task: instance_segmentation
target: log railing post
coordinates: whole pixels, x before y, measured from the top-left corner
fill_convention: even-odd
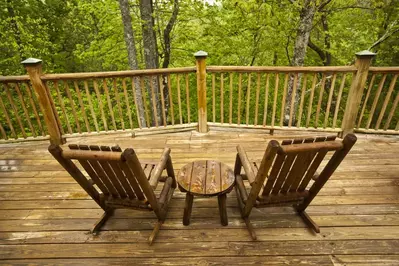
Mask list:
[[[198,107],[198,130],[200,133],[204,133],[208,132],[207,119],[207,115],[206,80],[206,58],[208,54],[203,51],[199,51],[194,54],[196,59],[196,63],[197,85]]]
[[[50,143],[59,145],[65,143],[65,141],[62,137],[60,126],[57,122],[55,111],[52,107],[50,97],[46,89],[45,85],[41,79],[42,71],[42,60],[33,58],[29,58],[21,62],[27,70],[33,88],[35,92],[42,110],[44,112],[43,116],[50,136]]]
[[[342,131],[340,135],[341,137],[345,137],[349,133],[353,133],[357,116],[364,90],[368,75],[370,65],[372,59],[375,55],[375,53],[366,50],[356,53],[356,57],[355,66],[357,67],[357,71],[354,74],[349,92],[342,122]]]

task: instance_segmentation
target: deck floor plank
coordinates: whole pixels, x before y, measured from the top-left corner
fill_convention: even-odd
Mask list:
[[[227,207],[229,226],[225,227],[220,225],[216,198],[199,198],[193,205],[191,226],[183,226],[181,222],[184,204],[184,194],[176,190],[171,202],[168,217],[152,247],[147,245],[147,239],[156,221],[154,214],[129,210],[117,210],[98,236],[88,234],[91,225],[102,215],[102,211],[58,164],[47,151],[48,142],[44,141],[7,144],[0,144],[0,264],[21,265],[27,264],[34,265],[107,265],[111,264],[126,265],[193,265],[248,265],[351,265],[399,265],[399,137],[359,135],[357,144],[308,209],[308,214],[321,226],[321,234],[311,232],[291,207],[274,207],[254,210],[251,216],[258,237],[258,241],[251,241],[236,205],[235,192],[228,194]],[[211,131],[206,134],[187,132],[152,135],[137,135],[134,139],[127,134],[121,134],[70,138],[68,144],[76,143],[102,145],[119,145],[123,148],[133,147],[141,160],[157,160],[165,146],[170,148],[175,171],[192,160],[216,159],[233,167],[237,144],[241,144],[247,151],[249,158],[254,161],[259,161],[269,140],[325,135],[320,133],[276,131],[274,137],[259,131]]]

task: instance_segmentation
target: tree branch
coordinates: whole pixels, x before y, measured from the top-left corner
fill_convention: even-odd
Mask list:
[[[391,30],[395,25],[397,22],[398,21],[394,21],[388,28],[382,37],[380,38],[369,47],[368,50],[370,50],[374,48],[382,43],[393,35],[397,32],[399,32],[399,28],[397,28],[391,31]]]
[[[312,42],[310,38],[309,37],[308,47],[315,51],[319,56],[322,61],[324,62],[326,58],[324,51]]]
[[[162,66],[163,68],[167,68],[169,65],[170,61],[171,49],[171,45],[170,34],[176,21],[179,10],[179,0],[174,0],[173,11],[168,23],[164,30],[163,36],[164,38],[164,48],[165,46],[164,55],[164,60]]]

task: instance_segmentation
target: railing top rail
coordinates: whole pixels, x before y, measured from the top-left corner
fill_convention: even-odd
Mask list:
[[[73,80],[79,79],[102,78],[130,77],[135,76],[144,76],[165,74],[188,73],[195,72],[196,68],[194,67],[182,67],[180,68],[173,68],[157,69],[135,70],[120,71],[98,72],[91,72],[73,73],[51,74],[45,74],[41,76],[41,80],[64,80],[68,79]]]
[[[243,73],[252,72],[294,72],[307,73],[328,72],[354,72],[358,69],[354,66],[327,66],[307,67],[303,67],[285,66],[281,67],[271,66],[209,66],[206,68],[209,73],[216,72],[245,72]]]
[[[399,73],[399,67],[370,67],[369,70],[369,72],[374,73]]]
[[[22,75],[20,76],[0,76],[0,82],[6,82],[4,83],[10,82],[25,81],[29,81],[30,79],[29,80],[29,75]]]

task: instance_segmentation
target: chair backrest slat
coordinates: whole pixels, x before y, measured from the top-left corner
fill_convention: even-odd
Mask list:
[[[342,149],[343,145],[342,142],[334,141],[336,136],[332,136],[328,137],[323,137],[302,139],[286,140],[282,142],[268,176],[262,192],[262,197],[284,194],[291,192],[300,192],[305,190],[309,183],[328,151],[334,151]],[[257,178],[262,175],[258,172]]]
[[[121,162],[120,164],[121,168],[124,172],[128,181],[133,189],[134,192],[136,196],[139,200],[145,200],[145,197],[139,185],[139,183],[136,179],[133,172],[132,171],[126,162]]]
[[[286,179],[283,186],[280,191],[280,193],[285,193],[289,191],[295,191],[298,186],[301,179],[308,168],[314,156],[314,154],[310,153],[306,153],[302,155],[297,155],[297,156],[291,170]],[[308,138],[303,140],[303,143],[311,143],[315,140],[312,138]]]
[[[266,184],[263,190],[262,195],[265,196],[269,195],[272,189],[281,169],[281,167],[284,162],[286,156],[282,154],[277,154],[276,158],[272,167],[272,169],[269,176],[268,177]]]
[[[71,149],[66,152],[69,161],[76,160],[81,164],[83,168],[92,179],[94,183],[103,194],[107,196],[111,196],[115,199],[122,200],[127,198],[133,200],[139,200],[146,204],[150,203],[154,211],[158,208],[157,200],[151,186],[144,173],[137,156],[130,156],[128,160],[122,155],[124,154],[118,145],[114,147],[90,145],[79,145],[73,144],[68,146]],[[135,151],[131,149],[127,149],[130,153]],[[94,156],[89,155],[88,152],[93,152]]]

